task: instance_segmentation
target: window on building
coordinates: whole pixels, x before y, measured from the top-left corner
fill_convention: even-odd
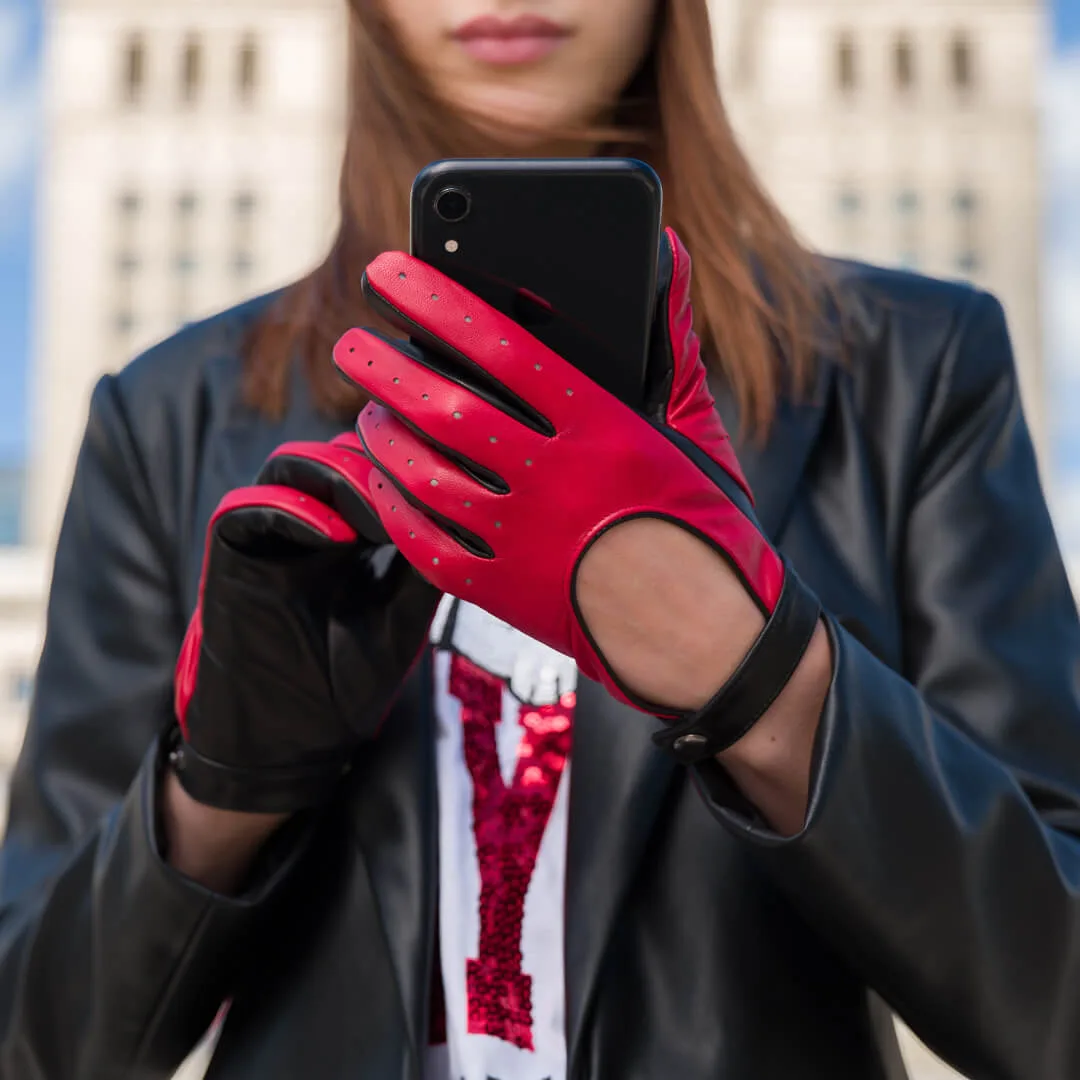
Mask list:
[[[178,215],[182,222],[188,222],[194,215],[198,206],[198,200],[196,195],[190,191],[184,191],[177,198],[176,206]]]
[[[234,222],[232,268],[234,276],[241,280],[248,278],[254,270],[254,258],[253,253],[255,234],[254,222],[257,206],[256,195],[248,189],[237,193],[233,201]]]
[[[122,91],[125,102],[132,105],[140,103],[143,97],[146,79],[146,54],[145,43],[141,34],[133,33],[126,39],[123,52],[122,83]]]
[[[921,202],[919,194],[913,187],[902,187],[897,193],[895,200],[897,219],[896,235],[898,256],[897,261],[901,267],[911,270],[917,270],[920,264],[921,238]]]
[[[977,209],[977,197],[974,191],[965,187],[957,190],[953,197],[953,207],[955,212],[962,218],[968,218],[974,215]]]
[[[257,90],[258,72],[258,53],[256,41],[253,35],[249,34],[244,39],[241,44],[238,56],[237,83],[238,96],[245,105],[253,102]]]
[[[9,677],[9,699],[21,705],[29,703],[33,694],[35,682],[33,674],[23,671],[14,671]]]
[[[981,267],[981,260],[977,252],[969,250],[960,253],[957,258],[956,264],[958,272],[967,277],[971,277],[977,274]]]
[[[135,313],[135,281],[140,264],[140,219],[144,201],[137,191],[129,189],[120,192],[116,200],[116,220],[113,274],[113,329],[118,338],[122,358],[127,359],[125,354],[129,344],[128,340],[136,324]]]
[[[915,215],[919,209],[919,197],[917,192],[909,188],[905,188],[898,193],[896,201],[897,209],[901,216],[905,218],[909,218]]]
[[[862,211],[863,203],[861,194],[849,186],[840,190],[837,203],[840,214],[845,218],[851,218],[856,216]]]
[[[130,250],[122,250],[117,257],[117,261],[116,266],[118,275],[124,278],[129,278],[137,273],[140,266],[140,261],[138,255],[134,252]]]
[[[910,37],[906,34],[900,34],[895,41],[894,50],[894,77],[898,89],[903,92],[909,91],[915,84],[915,62],[914,47]]]
[[[201,90],[202,70],[202,54],[201,43],[197,36],[189,35],[184,44],[182,55],[181,70],[181,97],[185,104],[193,104],[197,99]]]
[[[954,88],[963,93],[968,91],[972,88],[974,81],[974,61],[972,44],[969,37],[964,32],[959,32],[954,35],[950,48],[950,61],[951,77]]]
[[[201,202],[195,191],[188,189],[180,192],[176,198],[173,249],[171,263],[173,282],[175,321],[178,325],[187,322],[191,317],[194,283],[198,270],[199,225],[198,218]]]
[[[836,211],[838,222],[836,242],[839,255],[854,256],[860,253],[863,240],[863,216],[864,202],[863,195],[857,187],[849,183],[840,187],[836,197]]]
[[[256,203],[255,195],[249,191],[243,191],[236,195],[234,201],[234,212],[238,221],[248,223],[254,214]]]
[[[858,79],[857,60],[855,42],[853,36],[850,32],[842,32],[836,44],[836,69],[837,85],[842,94],[850,94],[856,89]]]
[[[135,218],[138,214],[141,208],[141,200],[138,194],[129,190],[121,193],[118,197],[117,204],[120,215],[123,220],[129,221]]]
[[[973,276],[982,268],[982,260],[979,254],[979,201],[976,192],[968,186],[961,186],[952,195],[952,208],[955,219],[956,270],[966,276]]]

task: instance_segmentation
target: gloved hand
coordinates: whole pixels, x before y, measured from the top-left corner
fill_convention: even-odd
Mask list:
[[[423,347],[353,329],[338,343],[334,358],[341,372],[374,400],[360,415],[358,430],[375,470],[371,480],[371,500],[391,538],[420,572],[442,590],[472,602],[577,661],[579,668],[625,701],[676,722],[657,738],[686,762],[704,759],[739,740],[775,699],[802,657],[816,626],[820,609],[759,530],[747,486],[711,396],[692,323],[689,256],[670,230],[663,248],[645,415],[639,414],[596,385],[514,323],[432,268],[403,253],[384,254],[368,267],[364,286],[369,303]],[[575,595],[577,569],[593,542],[621,522],[645,516],[663,519],[692,532],[727,560],[766,618],[766,628],[736,674],[699,715],[685,715],[636,698],[615,676],[580,617]]]
[[[354,433],[326,443],[290,443],[277,449],[253,485],[227,494],[210,521],[198,605],[187,632],[175,674],[175,708],[180,734],[170,759],[184,788],[195,800],[226,810],[287,814],[329,799],[359,743],[374,737],[401,684],[423,647],[440,595],[392,547],[375,545],[361,535],[371,523],[366,486],[371,470]]]

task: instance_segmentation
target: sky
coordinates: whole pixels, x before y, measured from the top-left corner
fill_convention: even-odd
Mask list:
[[[1072,43],[1080,43],[1080,0],[1062,0],[1056,5],[1055,16],[1055,30],[1057,41],[1063,44]]]
[[[1063,539],[1080,551],[1080,229],[1080,0],[1055,0],[1054,15],[1055,57],[1046,78],[1047,140],[1047,365],[1053,384],[1051,399],[1056,410],[1055,489],[1061,503]],[[20,460],[26,451],[27,359],[31,349],[34,205],[39,123],[38,89],[35,78],[41,38],[40,0],[0,0],[0,467]]]
[[[1050,498],[1060,539],[1075,571],[1080,572],[1080,0],[1063,0],[1056,17],[1057,51],[1045,84],[1046,241],[1043,279],[1046,304],[1046,366],[1050,397],[1050,421],[1053,426],[1053,457],[1048,477]]]
[[[26,372],[30,343],[30,313],[32,278],[32,242],[38,132],[36,68],[40,42],[40,22],[36,0],[0,0],[0,467],[20,460],[24,454],[27,415]]]

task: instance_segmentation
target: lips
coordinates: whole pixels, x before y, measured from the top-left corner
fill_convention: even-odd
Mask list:
[[[453,35],[455,39],[463,42],[490,39],[508,41],[518,38],[551,38],[560,39],[569,35],[569,29],[543,17],[531,15],[523,15],[510,20],[502,19],[495,16],[486,16],[473,19],[458,29]]]
[[[457,29],[452,36],[475,60],[495,65],[510,65],[534,62],[550,55],[570,34],[569,29],[548,19],[532,15],[523,15],[513,19],[502,19],[495,16],[486,16],[474,19]]]

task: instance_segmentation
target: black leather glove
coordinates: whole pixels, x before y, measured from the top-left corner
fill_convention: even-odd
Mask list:
[[[403,680],[423,648],[440,595],[392,548],[372,542],[367,487],[371,467],[353,433],[326,443],[290,443],[278,449],[263,468],[255,485],[228,493],[210,521],[198,606],[189,626],[176,671],[175,700],[179,728],[171,760],[183,787],[198,802],[230,810],[284,814],[311,807],[330,797],[359,743],[375,736]]]

